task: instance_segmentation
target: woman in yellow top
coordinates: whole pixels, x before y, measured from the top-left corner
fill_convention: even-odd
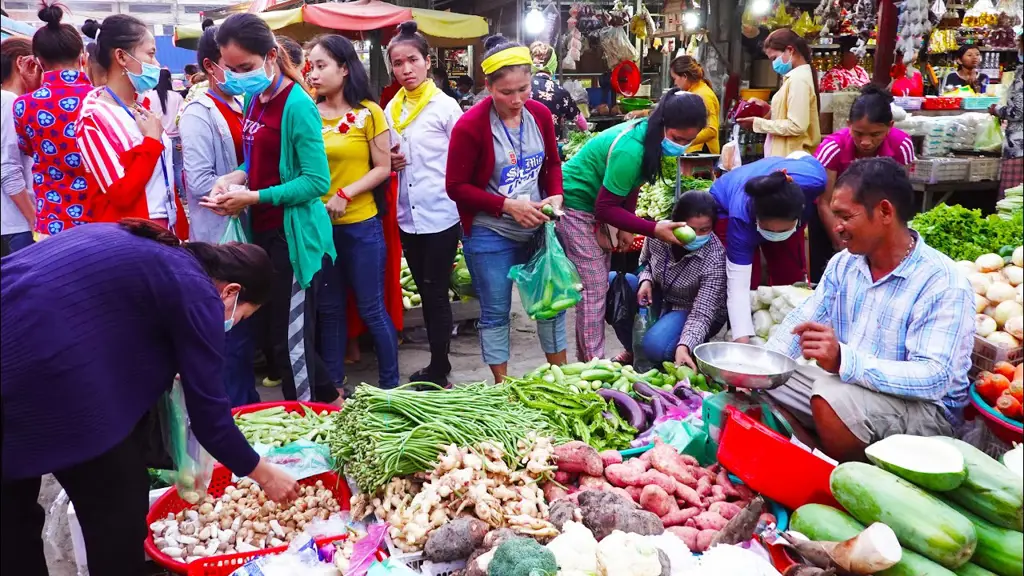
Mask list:
[[[670,65],[670,73],[675,86],[682,90],[696,94],[702,98],[707,112],[707,125],[697,136],[686,150],[689,154],[704,152],[715,154],[720,153],[719,129],[720,125],[720,103],[709,81],[705,78],[703,68],[694,58],[685,55],[675,58]],[[651,109],[633,111],[627,115],[627,119],[646,117],[651,113]]]
[[[803,38],[789,29],[778,29],[768,35],[764,43],[764,52],[773,62],[773,70],[783,78],[782,85],[772,99],[768,116],[764,118],[738,118],[737,123],[743,128],[768,135],[764,148],[766,157],[785,157],[795,152],[814,154],[821,140],[817,74],[811,63],[812,59],[808,44]]]
[[[382,109],[372,101],[367,74],[351,42],[340,35],[324,35],[311,42],[309,56],[312,69],[309,74],[310,83],[317,91],[325,148],[331,171],[331,187],[322,197],[332,221],[334,238],[338,256],[334,263],[324,263],[325,286],[318,302],[322,354],[332,380],[338,386],[343,386],[348,333],[346,313],[348,289],[353,291],[357,309],[373,338],[378,359],[380,388],[396,387],[399,380],[397,338],[395,327],[385,308],[384,281],[387,250],[378,205],[383,206],[384,199],[375,197],[375,190],[388,179],[391,169],[389,128]]]

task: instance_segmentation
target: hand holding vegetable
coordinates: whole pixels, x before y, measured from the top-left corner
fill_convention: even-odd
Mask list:
[[[561,211],[563,207],[564,201],[564,196],[560,195],[553,195],[546,198],[541,202],[541,206],[549,205],[557,211]]]
[[[659,221],[656,225],[654,235],[658,240],[674,245],[682,246],[682,243],[675,237],[674,230],[687,224],[681,222]]]
[[[539,204],[526,200],[508,198],[504,200],[503,212],[509,215],[518,223],[522,226],[528,228],[534,228],[545,222],[549,222],[549,218],[542,213]]]
[[[248,476],[257,482],[269,498],[277,502],[287,502],[295,499],[299,492],[299,485],[287,472],[261,458],[255,469]]]
[[[690,354],[688,347],[684,345],[679,345],[676,350],[675,363],[678,366],[687,366],[694,370],[697,370],[696,365]]]
[[[816,360],[821,368],[831,373],[838,373],[841,362],[841,352],[838,340],[834,332],[830,327],[814,322],[805,322],[795,327],[792,333],[799,336],[803,355],[807,360]]]

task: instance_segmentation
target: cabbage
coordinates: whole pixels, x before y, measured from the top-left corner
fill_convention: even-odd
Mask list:
[[[769,312],[773,321],[776,323],[781,323],[789,313],[795,307],[789,303],[785,297],[779,297],[774,300],[769,308]]]
[[[763,346],[766,344],[766,340],[763,338],[756,336],[750,338],[750,344],[759,346]]]
[[[775,296],[771,287],[763,286],[759,286],[756,291],[758,296],[758,299],[766,306],[770,305]]]
[[[752,311],[756,311],[761,310],[766,308],[766,305],[759,300],[757,291],[752,290],[750,293],[750,305]]]
[[[762,338],[767,337],[770,329],[773,323],[773,317],[768,311],[762,310],[757,310],[752,317],[753,323],[756,335]]]
[[[769,339],[775,336],[776,332],[777,332],[780,325],[776,324],[771,326],[768,333],[768,337]]]

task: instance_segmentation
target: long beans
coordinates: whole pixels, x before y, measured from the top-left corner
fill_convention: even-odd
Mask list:
[[[483,383],[472,383],[449,389],[419,391],[406,387],[390,390],[383,390],[366,385],[358,387],[354,396],[345,403],[344,409],[333,417],[333,428],[328,440],[335,460],[355,480],[361,490],[371,493],[396,476],[404,476],[431,469],[443,447],[453,443],[460,446],[470,446],[486,441],[500,445],[508,455],[517,454],[517,443],[533,430],[553,437],[562,442],[570,438],[554,429],[542,411],[511,400],[516,396],[511,384],[490,385]]]

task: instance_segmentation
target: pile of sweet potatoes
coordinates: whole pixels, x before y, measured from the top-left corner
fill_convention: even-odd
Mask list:
[[[624,462],[618,452],[608,451],[599,453],[582,442],[573,442],[557,447],[555,451],[555,463],[558,468],[553,482],[546,483],[544,490],[548,503],[564,499],[577,503],[580,492],[594,490],[615,492],[628,498],[642,509],[659,517],[666,530],[681,538],[693,552],[706,551],[718,533],[751,502],[755,494],[745,486],[731,482],[726,471],[716,464],[704,469],[693,457],[680,454],[671,446],[655,438],[655,447],[638,457]],[[773,518],[763,519],[774,522]]]

